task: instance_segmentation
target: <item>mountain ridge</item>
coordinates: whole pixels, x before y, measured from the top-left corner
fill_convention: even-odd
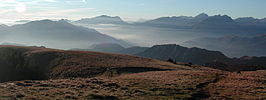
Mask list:
[[[209,51],[205,49],[195,48],[188,48],[184,47],[174,44],[167,44],[165,45],[156,45],[148,49],[143,52],[136,54],[136,55],[150,58],[163,60],[172,59],[178,62],[192,62],[196,64],[200,64],[202,65],[206,63],[211,62],[215,60],[220,60],[228,58],[220,52],[216,51]],[[211,58],[212,57],[214,58]]]
[[[156,45],[144,51],[137,54],[136,55],[149,58],[163,60],[168,61],[166,60],[171,60],[174,62],[183,62],[187,63],[198,64],[203,66],[207,66],[213,68],[229,71],[248,70],[262,70],[266,69],[266,61],[265,57],[249,57],[245,56],[240,58],[231,58],[226,56],[222,53],[218,51],[213,51],[194,47],[190,48],[179,46],[181,45],[172,44],[169,44],[165,45]]]
[[[48,47],[58,48],[62,49],[71,48],[84,47],[91,44],[98,43],[117,43],[124,46],[129,45],[127,42],[120,40],[114,38],[108,35],[100,33],[94,29],[87,28],[71,24],[65,21],[40,20],[38,21],[33,21],[23,24],[15,25],[11,26],[7,29],[4,31],[0,32],[0,34],[4,34],[5,38],[3,38],[2,42],[7,42],[11,41],[13,43],[17,43],[33,45],[37,45],[41,44]]]
[[[128,23],[122,20],[119,16],[115,16],[115,17],[104,15],[100,15],[102,16],[99,16],[91,18],[85,18],[75,21],[74,23],[89,24],[116,24],[127,25]]]
[[[266,56],[266,54],[264,51],[266,48],[264,44],[266,43],[266,40],[265,35],[256,35],[258,36],[249,37],[233,36],[229,36],[214,38],[200,38],[188,41],[181,44],[181,45],[189,47],[197,47],[204,48],[212,50],[216,50],[220,51],[224,53],[228,56],[232,57],[251,56]]]

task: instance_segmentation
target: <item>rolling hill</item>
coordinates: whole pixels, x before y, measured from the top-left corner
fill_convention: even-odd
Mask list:
[[[31,47],[9,46],[0,46],[0,78],[1,82],[5,81],[24,80],[34,80],[53,79],[82,77],[84,78],[88,77],[92,77],[106,73],[111,71],[117,74],[129,73],[133,73],[145,71],[162,70],[170,70],[174,68],[186,68],[184,67],[161,61],[144,58],[132,56],[124,55],[93,52],[83,51],[65,51],[61,50],[49,49],[41,47]]]
[[[52,49],[40,47],[1,46],[0,47],[0,76],[1,81],[7,81],[9,82],[0,83],[0,100],[6,100],[15,99],[19,100],[32,99],[43,99],[47,100],[60,99],[64,99],[71,100],[76,99],[99,100],[114,100],[135,99],[139,100],[154,99],[158,99],[163,100],[168,99],[191,100],[197,100],[201,99],[205,100],[222,99],[243,100],[266,99],[265,92],[266,88],[265,83],[265,71],[245,71],[237,73],[218,70],[201,66],[187,66],[156,60],[133,56],[105,53],[82,51],[68,51]]]

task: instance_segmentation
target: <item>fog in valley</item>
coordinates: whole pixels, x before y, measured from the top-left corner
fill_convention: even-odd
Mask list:
[[[204,37],[216,37],[220,35],[215,34],[200,32],[195,31],[197,30],[180,29],[166,28],[153,27],[145,26],[124,25],[110,25],[105,24],[101,25],[89,25],[79,24],[79,25],[96,29],[98,31],[104,34],[106,34],[116,38],[121,39],[130,43],[133,45],[138,46],[152,46],[158,44],[178,44],[192,39]]]

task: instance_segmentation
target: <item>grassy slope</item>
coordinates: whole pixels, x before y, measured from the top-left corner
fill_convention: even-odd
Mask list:
[[[1,63],[0,68],[1,75],[0,80],[5,81],[32,79],[58,79],[62,78],[85,77],[92,77],[103,74],[112,72],[111,76],[118,74],[129,73],[134,72],[134,73],[138,72],[158,70],[183,69],[190,69],[187,67],[179,66],[166,62],[138,57],[125,55],[113,54],[93,52],[73,51],[67,51],[51,49],[32,47],[26,47],[4,46],[0,46],[0,53],[1,57],[0,62]]]
[[[266,98],[266,72],[265,70],[261,70],[259,71],[250,71],[242,72],[241,74],[233,73],[229,73],[225,74],[225,76],[218,81],[218,82],[210,84],[207,89],[212,95],[209,99],[209,100],[218,99],[229,99],[231,98],[235,100],[265,100]]]
[[[174,99],[191,98],[192,95],[197,92],[196,86],[201,83],[204,83],[212,80],[215,78],[212,72],[208,73],[201,71],[193,70],[195,71],[181,70],[175,71],[165,71],[149,72],[130,74],[125,74],[120,76],[109,78],[105,77],[85,78],[67,79],[63,79],[44,81],[21,81],[4,83],[0,84],[0,91],[1,95],[0,98],[5,99],[19,98],[28,99],[34,98],[39,99],[74,99],[72,98],[81,99],[92,99],[108,97],[112,96],[116,98],[123,99],[141,100],[148,99],[148,100],[157,99]],[[94,97],[99,96],[101,97]]]
[[[266,99],[266,94],[265,75],[266,71],[248,72],[244,72],[241,74],[217,71],[217,70],[205,70],[185,70],[163,71],[147,72],[131,74],[126,74],[114,77],[108,77],[100,76],[92,78],[82,78],[66,79],[62,79],[43,81],[21,81],[2,83],[0,85],[0,99],[10,99],[14,98],[21,99],[43,99],[47,100],[62,99],[90,99],[95,100],[99,99],[102,100],[110,98],[115,99],[143,100],[155,100],[153,99],[166,100],[180,99],[187,100],[194,99],[223,100],[233,99],[234,100],[261,100]]]
[[[43,55],[56,54],[55,59],[51,60],[51,61],[53,66],[45,66],[51,69],[48,73],[50,80],[38,81],[29,80],[25,81],[19,81],[0,83],[0,99],[42,99],[46,100],[63,99],[71,99],[114,100],[119,99],[146,100],[163,99],[161,100],[170,99],[183,99],[187,100],[194,99],[233,99],[237,100],[241,99],[248,100],[254,99],[261,100],[266,99],[266,87],[265,83],[266,75],[266,71],[243,72],[240,74],[222,71],[204,67],[188,67],[180,65],[174,65],[166,62],[138,57],[123,55],[92,52],[66,51],[38,48],[11,47],[14,48],[23,48],[27,51],[22,54],[26,54],[26,57],[40,58],[44,57],[35,55]],[[60,63],[53,64],[56,60]]]

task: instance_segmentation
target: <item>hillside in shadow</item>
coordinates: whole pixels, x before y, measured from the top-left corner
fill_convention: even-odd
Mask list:
[[[187,68],[180,66],[176,65],[166,62],[144,58],[124,55],[103,53],[92,52],[78,51],[67,51],[51,49],[44,48],[38,47],[28,47],[6,46],[1,46],[0,49],[0,81],[3,82],[7,81],[26,80],[37,80],[56,79],[63,78],[94,77],[100,75],[107,74],[105,75],[113,76],[122,74],[127,73],[134,73],[150,71],[158,71],[169,70],[177,68]]]

